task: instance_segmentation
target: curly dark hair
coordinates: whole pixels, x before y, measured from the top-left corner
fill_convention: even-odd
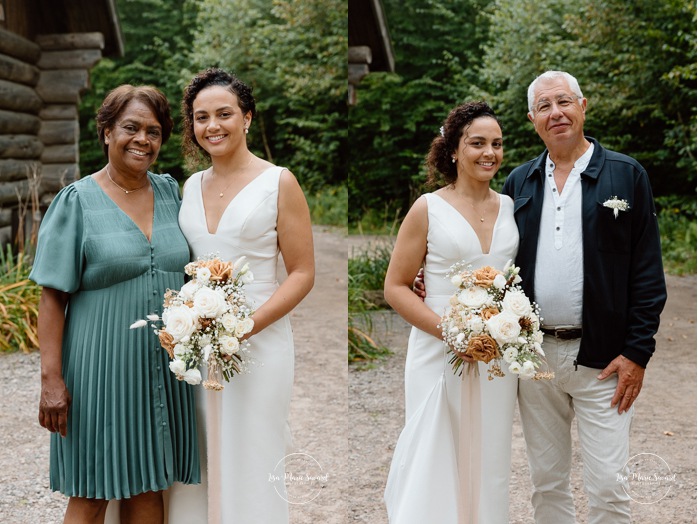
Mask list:
[[[185,88],[181,106],[183,126],[182,147],[183,153],[188,162],[193,165],[203,158],[210,160],[210,155],[197,142],[194,134],[193,107],[194,100],[202,90],[212,86],[221,86],[226,88],[237,97],[239,107],[245,115],[250,113],[253,118],[256,113],[256,107],[255,100],[252,94],[252,88],[247,85],[234,75],[218,68],[212,67],[198,73]]]
[[[149,86],[135,86],[128,84],[124,84],[110,91],[105,98],[96,115],[96,123],[99,141],[102,147],[105,156],[108,157],[108,146],[105,142],[105,132],[115,126],[124,109],[131,100],[136,100],[148,106],[153,112],[162,128],[162,144],[166,143],[170,137],[174,125],[171,116],[169,103],[165,95],[155,87]]]
[[[457,150],[459,142],[463,134],[476,118],[489,117],[494,119],[502,126],[492,108],[485,102],[467,102],[452,109],[443,124],[442,131],[432,142],[425,160],[428,172],[427,184],[431,186],[446,185],[456,182],[457,176],[457,169],[456,164],[452,162],[453,153]]]

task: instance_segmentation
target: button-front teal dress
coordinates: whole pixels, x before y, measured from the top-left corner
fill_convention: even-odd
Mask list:
[[[179,289],[184,281],[183,267],[189,262],[189,248],[178,226],[179,192],[177,183],[171,176],[148,174],[154,193],[154,217],[150,242],[130,218],[106,194],[90,175],[62,189],[52,203],[41,225],[36,256],[30,278],[40,285],[70,293],[62,348],[63,377],[73,400],[69,411],[67,437],[51,434],[50,469],[51,488],[66,495],[102,499],[128,498],[147,491],[164,490],[176,481],[197,484],[200,479],[193,387],[177,380],[169,370],[167,354],[150,328],[128,329],[132,323],[150,313],[161,313],[163,294],[168,289]]]

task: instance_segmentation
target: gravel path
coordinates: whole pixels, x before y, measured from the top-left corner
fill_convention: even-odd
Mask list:
[[[328,479],[322,482],[316,497],[311,502],[291,505],[291,524],[321,523],[338,524],[346,522],[347,507],[346,490],[348,448],[346,435],[347,421],[346,306],[347,281],[346,236],[322,228],[314,228],[317,273],[314,290],[292,314],[296,352],[296,369],[290,422],[294,438],[294,452],[311,455]],[[0,454],[0,524],[57,524],[62,522],[66,499],[63,495],[50,491],[48,483],[49,438],[47,432],[38,425],[37,406],[40,385],[38,353],[26,354],[0,354],[0,365],[4,375],[0,385],[0,433],[2,437]]]
[[[668,276],[669,298],[657,337],[657,350],[647,370],[642,393],[637,402],[631,438],[631,454],[650,453],[659,455],[676,475],[675,481],[669,482],[667,495],[657,502],[644,504],[632,502],[633,520],[638,523],[684,524],[696,521],[696,277],[674,277]],[[350,522],[381,524],[387,522],[382,496],[393,450],[404,423],[403,373],[409,326],[392,312],[377,313],[374,319],[374,335],[395,352],[390,357],[365,369],[354,365],[350,369],[349,428]],[[510,523],[515,524],[533,524],[530,496],[529,476],[524,442],[517,411],[514,428],[512,475],[510,486]],[[581,477],[581,458],[577,449],[576,431],[573,427],[575,448],[572,484],[579,523],[586,523],[587,510]]]

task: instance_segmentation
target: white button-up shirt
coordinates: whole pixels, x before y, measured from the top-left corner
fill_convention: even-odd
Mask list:
[[[587,150],[575,163],[566,181],[561,193],[557,191],[554,176],[555,165],[548,155],[546,160],[545,187],[540,226],[534,282],[536,301],[541,309],[544,326],[582,326],[583,287],[582,200],[581,174],[588,165],[593,153],[594,147],[592,143]]]

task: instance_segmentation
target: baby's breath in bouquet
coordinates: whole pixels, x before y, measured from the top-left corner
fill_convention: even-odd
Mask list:
[[[540,329],[541,322],[538,305],[530,302],[520,286],[519,268],[508,262],[503,272],[488,265],[475,270],[461,262],[453,265],[448,275],[456,290],[450,301],[450,306],[441,319],[442,334],[451,354],[450,362],[455,373],[462,374],[463,355],[491,365],[488,370],[489,378],[505,376],[502,370],[502,359],[508,366],[508,370],[523,379],[552,379],[553,373],[537,371],[545,359],[541,346],[543,335]]]
[[[253,329],[254,322],[251,316],[253,312],[248,305],[244,287],[254,280],[244,256],[232,264],[212,255],[187,264],[184,269],[186,274],[192,277],[179,291],[169,290],[165,293],[162,316],[148,315],[148,321],[162,321],[162,328],[154,327],[161,344],[171,358],[170,369],[179,379],[195,385],[202,382],[200,366],[207,363],[208,377],[202,383],[206,389],[222,390],[221,377],[228,382],[234,375],[247,372],[247,357],[249,343],[242,338]],[[147,320],[140,320],[131,325],[131,329],[146,326]]]

